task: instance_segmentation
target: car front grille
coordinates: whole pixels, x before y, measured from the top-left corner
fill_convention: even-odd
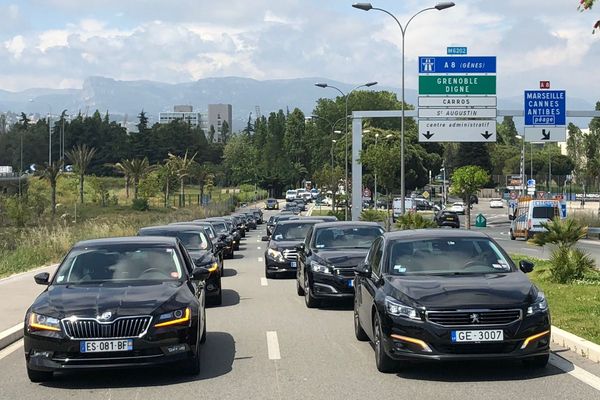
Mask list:
[[[513,352],[520,343],[508,342],[504,342],[502,343],[493,343],[461,344],[445,344],[443,345],[439,344],[433,345],[438,352],[446,354],[504,354]]]
[[[474,327],[478,326],[507,325],[513,323],[522,319],[522,311],[519,309],[511,309],[509,310],[468,310],[446,311],[430,311],[426,313],[427,321],[440,325],[448,327],[465,326],[469,326]]]
[[[355,275],[354,270],[353,268],[336,268],[335,270],[335,274],[338,276],[346,278],[354,278]]]
[[[286,249],[288,250],[283,250],[283,252],[282,253],[285,259],[291,261],[296,261],[297,259],[297,251],[292,249]]]
[[[119,318],[111,322],[100,322],[95,319],[66,319],[62,321],[65,332],[68,336],[74,339],[104,339],[141,337],[147,332],[152,318],[149,316],[141,316],[137,317],[125,317]]]

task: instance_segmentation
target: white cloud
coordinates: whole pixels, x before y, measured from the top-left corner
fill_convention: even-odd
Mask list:
[[[12,54],[15,59],[19,59],[24,51],[26,46],[24,36],[18,35],[12,38],[4,43],[7,50]]]

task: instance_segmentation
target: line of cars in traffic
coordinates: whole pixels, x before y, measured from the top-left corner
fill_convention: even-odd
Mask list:
[[[206,339],[205,304],[220,305],[222,301],[222,281],[225,258],[233,258],[247,232],[263,222],[263,212],[258,208],[225,216],[142,228],[135,237],[120,237],[82,241],[74,245],[59,265],[53,276],[46,272],[34,276],[36,283],[47,286],[26,312],[24,328],[24,345],[27,374],[32,382],[50,381],[55,371],[152,366],[178,362],[185,373],[198,374],[200,370],[199,347]]]
[[[357,340],[373,342],[376,368],[382,372],[391,372],[413,360],[484,360],[516,359],[531,367],[543,367],[548,363],[551,323],[548,305],[544,295],[525,275],[533,270],[533,264],[524,260],[515,265],[506,252],[492,238],[480,232],[431,229],[385,232],[379,224],[371,222],[344,222],[309,216],[303,217],[285,214],[272,216],[267,225],[267,236],[262,239],[269,241],[265,255],[265,273],[268,279],[286,274],[296,279],[296,290],[308,308],[320,307],[324,301],[349,299],[353,301],[354,329]]]

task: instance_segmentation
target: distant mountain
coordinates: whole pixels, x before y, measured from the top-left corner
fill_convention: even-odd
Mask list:
[[[299,107],[306,115],[310,115],[318,98],[337,96],[336,90],[318,88],[313,85],[317,82],[326,82],[337,87],[346,92],[357,86],[322,78],[307,78],[268,80],[262,81],[239,77],[207,78],[192,82],[173,84],[150,81],[120,81],[103,77],[91,77],[85,80],[81,89],[30,89],[20,92],[12,92],[0,90],[0,112],[8,111],[46,114],[50,108],[53,114],[58,115],[63,109],[67,109],[69,114],[84,113],[91,113],[98,109],[102,113],[108,111],[114,120],[123,120],[126,115],[129,122],[135,122],[137,116],[142,109],[151,117],[150,122],[157,121],[159,112],[171,110],[174,104],[192,104],[195,110],[204,111],[209,103],[228,103],[233,105],[233,130],[243,129],[250,113],[256,118],[256,106],[260,107],[261,113],[265,114],[282,109]],[[499,99],[499,108],[510,109],[521,109],[523,100],[518,97]],[[568,98],[568,109],[593,109],[594,105],[581,99]],[[406,88],[406,99],[408,103],[416,104],[417,91]],[[394,91],[400,96],[400,88],[376,86],[372,89]]]

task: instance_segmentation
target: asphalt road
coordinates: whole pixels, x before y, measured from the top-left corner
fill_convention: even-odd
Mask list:
[[[207,341],[202,350],[202,373],[196,378],[180,377],[177,368],[110,372],[58,373],[53,381],[43,384],[31,384],[26,376],[22,346],[20,342],[0,353],[0,399],[82,399],[90,400],[97,399],[264,399],[463,399],[468,398],[499,399],[523,398],[528,399],[598,399],[600,395],[600,367],[570,352],[558,349],[560,356],[553,355],[553,364],[542,370],[532,371],[512,362],[443,363],[407,365],[399,374],[381,374],[376,370],[373,351],[368,343],[359,342],[354,338],[351,303],[331,303],[318,310],[307,310],[302,298],[297,296],[293,279],[265,280],[263,254],[266,243],[260,241],[265,225],[249,234],[235,260],[226,260],[226,275],[223,280],[224,294],[223,306],[207,309],[208,327]]]

